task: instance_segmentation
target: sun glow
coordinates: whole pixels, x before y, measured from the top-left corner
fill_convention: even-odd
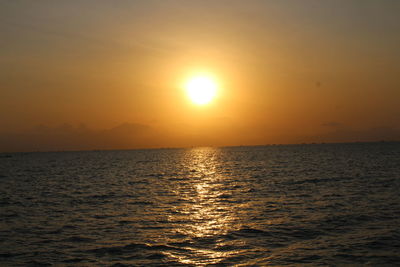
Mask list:
[[[218,87],[216,82],[211,78],[206,76],[196,76],[191,78],[190,78],[185,85],[185,88],[187,92],[188,96],[195,104],[202,105],[209,103],[216,95],[217,87]]]

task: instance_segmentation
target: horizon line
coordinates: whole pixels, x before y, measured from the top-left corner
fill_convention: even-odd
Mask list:
[[[16,151],[12,152],[4,151],[0,151],[0,154],[36,153],[51,153],[74,152],[100,152],[123,151],[148,150],[170,150],[202,148],[225,148],[248,147],[257,147],[280,146],[290,146],[313,145],[323,145],[346,144],[365,144],[396,143],[400,143],[400,139],[398,140],[392,140],[360,141],[338,142],[314,142],[292,143],[286,143],[268,144],[246,145],[235,145],[215,146],[209,145],[211,146],[186,146],[178,147],[180,146],[174,147],[159,147],[137,148],[115,149],[91,149],[73,150],[75,149],[67,150],[69,149],[63,150],[56,150],[34,151]]]

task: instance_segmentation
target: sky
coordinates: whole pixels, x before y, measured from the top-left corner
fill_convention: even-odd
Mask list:
[[[322,142],[339,142],[400,140],[400,0],[372,0],[279,0],[274,1],[240,0],[185,0],[102,1],[0,0],[0,152],[28,151],[114,149],[284,144]],[[197,73],[206,73],[216,79],[218,86],[217,95],[210,103],[200,106],[189,101],[183,83]]]

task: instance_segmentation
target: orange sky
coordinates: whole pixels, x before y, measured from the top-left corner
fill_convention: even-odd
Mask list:
[[[317,0],[297,1],[241,1],[237,0],[203,1],[49,1],[1,1],[0,6],[0,151],[76,150],[85,149],[122,149],[152,147],[247,145],[282,143],[400,140],[400,15],[400,1],[321,1]],[[207,105],[197,106],[189,101],[181,85],[191,74],[198,71],[205,71],[215,76],[220,85],[217,98]]]

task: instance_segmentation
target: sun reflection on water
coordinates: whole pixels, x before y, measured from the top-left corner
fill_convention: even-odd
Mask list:
[[[182,159],[187,169],[188,173],[187,181],[180,184],[176,191],[181,197],[182,203],[175,207],[176,215],[171,217],[169,221],[174,221],[179,220],[184,222],[174,229],[176,233],[191,238],[190,244],[185,248],[192,251],[193,255],[174,253],[169,252],[168,256],[174,258],[180,262],[186,264],[215,264],[239,252],[237,251],[225,251],[221,248],[230,244],[217,239],[236,228],[238,223],[237,206],[226,200],[230,197],[229,187],[229,183],[219,170],[222,164],[218,161],[219,149],[213,148],[197,148],[189,151]]]

